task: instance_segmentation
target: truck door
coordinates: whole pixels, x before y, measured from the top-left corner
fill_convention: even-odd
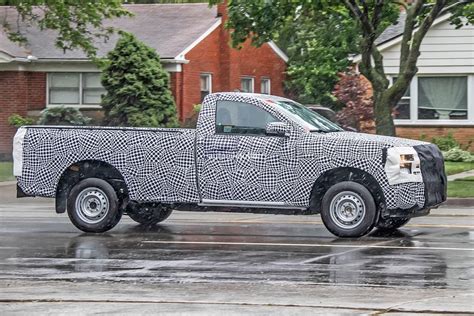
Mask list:
[[[283,159],[294,152],[290,147],[289,138],[284,136],[270,136],[265,133],[267,123],[280,121],[276,116],[256,104],[226,100],[218,100],[207,114],[210,118],[214,115],[215,120],[210,119],[206,121],[214,126],[201,130],[198,124],[197,156],[198,175],[202,204],[227,205],[266,205],[270,206],[283,205],[282,194],[286,189],[282,177],[284,173]],[[204,123],[207,118],[203,117]]]

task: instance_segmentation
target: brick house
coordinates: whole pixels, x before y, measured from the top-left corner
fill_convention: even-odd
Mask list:
[[[170,74],[171,88],[175,98],[180,119],[184,120],[192,114],[194,104],[200,103],[203,97],[211,92],[240,90],[251,92],[283,95],[283,83],[287,57],[272,41],[258,48],[251,46],[247,41],[240,50],[229,47],[229,32],[223,27],[226,16],[226,6],[221,5],[210,8],[204,3],[199,4],[167,4],[125,5],[127,9],[134,13],[134,17],[117,19],[105,23],[132,33],[148,45],[156,49],[164,67]],[[70,51],[64,52],[54,46],[55,33],[48,30],[42,31],[35,27],[20,23],[20,29],[28,38],[28,45],[23,47],[9,41],[4,33],[0,32],[0,157],[9,157],[11,150],[11,142],[15,129],[8,125],[7,118],[14,113],[22,115],[34,115],[46,107],[64,105],[77,107],[93,116],[100,110],[100,96],[104,91],[100,84],[100,73],[96,66],[80,51]],[[117,38],[115,34],[108,42],[97,44],[99,56],[103,56],[114,47]],[[16,21],[17,14],[13,8],[0,7],[0,21],[9,20]]]
[[[457,29],[449,21],[449,15],[445,14],[436,20],[424,39],[421,46],[421,53],[418,60],[418,73],[412,81],[409,89],[395,109],[395,121],[397,136],[418,139],[425,137],[427,141],[436,136],[446,135],[450,132],[461,143],[474,150],[474,26],[470,25]],[[399,69],[400,44],[404,27],[405,14],[401,14],[398,23],[386,29],[377,40],[378,46],[384,58],[385,72],[391,82],[396,77]],[[358,55],[354,61],[361,60]]]

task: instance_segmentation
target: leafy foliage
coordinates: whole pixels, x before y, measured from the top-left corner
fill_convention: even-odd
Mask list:
[[[56,46],[64,50],[81,49],[90,57],[95,57],[96,49],[93,43],[98,40],[107,40],[113,31],[113,29],[102,24],[103,20],[117,17],[130,16],[131,14],[122,7],[122,1],[118,0],[104,0],[88,1],[66,0],[0,0],[0,5],[8,5],[16,7],[19,19],[36,23],[41,30],[48,29],[57,31]],[[10,39],[13,41],[25,44],[26,38],[21,30],[16,29],[16,25],[9,25],[6,20],[0,20],[0,23],[7,32]]]
[[[193,110],[191,116],[185,119],[182,125],[185,128],[196,128],[199,115],[202,105],[200,104],[196,104],[194,105],[193,106]]]
[[[473,155],[469,152],[456,147],[449,150],[443,153],[443,155],[446,161],[459,162],[474,162],[474,155]]]
[[[461,146],[460,145],[453,136],[452,133],[448,133],[448,135],[446,136],[433,137],[431,141],[432,143],[436,144],[441,151],[448,151],[455,148],[459,148]]]
[[[352,40],[358,48],[352,52],[360,54],[359,70],[372,84],[374,99],[374,110],[378,133],[382,134],[395,135],[395,130],[392,117],[392,109],[402,97],[418,70],[416,66],[420,52],[421,42],[437,17],[449,11],[454,13],[450,20],[458,26],[465,22],[473,22],[474,11],[472,1],[447,0],[411,1],[390,0],[298,1],[276,0],[229,0],[229,19],[227,27],[232,30],[232,44],[237,46],[249,37],[255,45],[260,45],[268,40],[275,39],[283,32],[289,23],[294,23],[304,28],[302,21],[308,17],[327,17],[329,21],[341,21],[337,23],[329,23],[327,29],[320,28],[319,32],[311,35],[316,38],[325,38],[319,33],[324,31],[330,40],[313,42],[319,52],[331,51],[338,40],[346,34],[353,34]],[[378,37],[388,26],[395,23],[400,15],[401,6],[406,13],[403,33],[400,44],[401,49],[399,73],[394,83],[391,87],[385,74],[383,58],[375,42]],[[342,72],[347,64],[348,55],[343,54],[333,54],[334,58],[324,58],[323,52],[322,63],[305,67],[295,68],[321,78],[329,73],[334,74],[334,68]],[[316,79],[307,86],[301,79],[299,85],[304,94],[308,92],[313,84],[319,90]],[[308,49],[301,49],[301,60],[311,55],[311,46],[307,45]],[[221,0],[210,0],[210,4],[217,4]],[[339,51],[344,52],[348,47],[342,46]],[[302,36],[297,31],[294,36]]]
[[[340,79],[335,88],[333,93],[339,102],[343,103],[345,107],[337,113],[337,119],[339,123],[344,126],[350,126],[360,131],[367,131],[366,128],[374,120],[373,105],[372,97],[368,94],[368,89],[370,89],[370,84],[359,75],[354,72],[348,72],[348,73],[340,75]]]
[[[29,125],[33,125],[35,122],[36,121],[32,118],[28,117],[24,117],[18,114],[13,114],[9,117],[8,118],[8,123],[13,126],[18,127]]]
[[[125,32],[120,32],[120,37],[114,49],[108,53],[102,75],[101,81],[107,93],[102,99],[101,104],[105,111],[104,123],[108,125],[154,127],[162,126],[169,127],[177,127],[176,107],[169,86],[169,74],[163,69],[158,55],[155,50],[149,47],[140,41],[132,34]]]
[[[40,125],[87,125],[91,120],[91,119],[83,115],[77,108],[60,106],[60,107],[47,108],[42,111],[37,123]]]
[[[346,57],[356,50],[355,40],[358,36],[355,32],[355,23],[354,19],[343,18],[338,14],[332,12],[326,13],[318,11],[299,16],[296,20],[289,21],[283,29],[277,40],[279,45],[285,47],[289,60],[287,72],[288,76],[287,87],[291,95],[303,103],[316,103],[328,106],[333,105],[335,99],[331,93],[339,78],[338,73],[349,66],[350,62]],[[328,28],[336,32],[327,32]],[[345,32],[337,32],[341,28]]]

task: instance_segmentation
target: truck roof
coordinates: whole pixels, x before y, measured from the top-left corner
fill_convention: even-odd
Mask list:
[[[276,102],[281,101],[292,101],[292,100],[279,96],[272,95],[266,94],[253,93],[235,92],[218,92],[213,94],[221,94],[237,96],[250,97],[262,100],[264,101],[269,100]]]

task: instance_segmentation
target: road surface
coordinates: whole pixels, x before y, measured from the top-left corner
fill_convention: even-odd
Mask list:
[[[0,186],[0,309],[3,314],[58,314],[121,313],[145,314],[156,313],[185,315],[192,314],[221,315],[257,314],[262,315],[340,314],[429,313],[474,313],[474,211],[470,208],[440,208],[427,217],[412,220],[407,226],[390,235],[375,231],[368,236],[358,239],[339,239],[328,233],[317,216],[287,216],[244,214],[176,212],[161,225],[151,228],[141,227],[125,215],[119,225],[108,233],[96,235],[83,233],[72,226],[66,214],[55,215],[53,199],[14,199],[14,186]]]

